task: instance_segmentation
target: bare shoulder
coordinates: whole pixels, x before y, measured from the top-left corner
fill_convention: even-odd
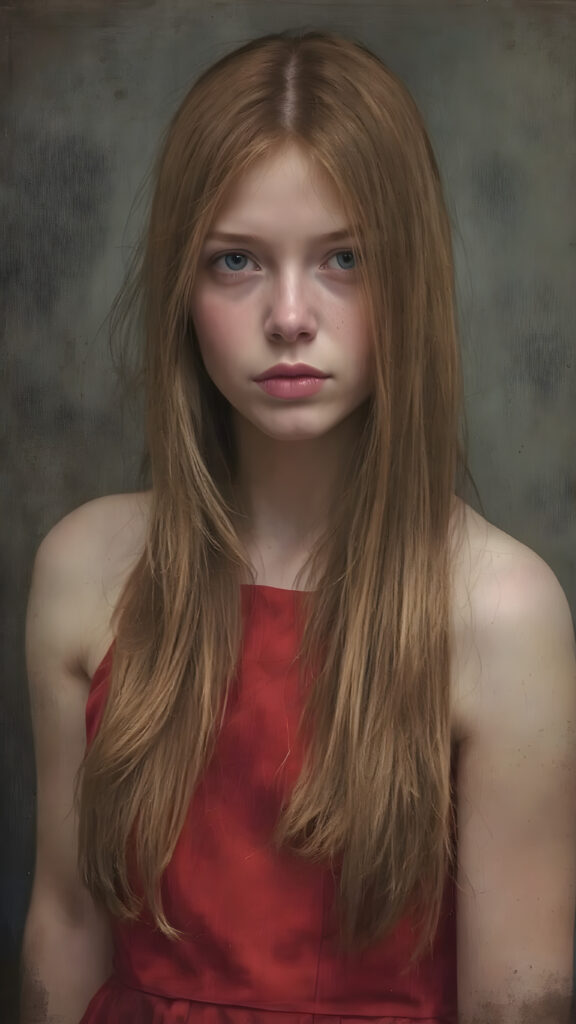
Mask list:
[[[150,492],[138,492],[103,496],[87,502],[70,512],[54,525],[44,538],[38,551],[50,556],[56,555],[59,562],[70,568],[78,565],[82,558],[99,557],[109,552],[111,556],[127,554],[131,544],[140,540],[142,527],[146,525],[150,500]]]
[[[106,496],[88,502],[77,508],[55,524],[42,541],[36,554],[29,605],[29,632],[35,633],[34,624],[38,621],[38,630],[46,642],[58,645],[62,658],[73,672],[91,675],[111,642],[110,621],[117,600],[127,576],[138,560],[144,545],[151,497],[147,491]]]
[[[480,704],[485,708],[497,706],[500,694],[495,680],[506,674],[507,664],[517,663],[540,637],[542,648],[554,644],[569,657],[572,652],[574,637],[571,613],[566,596],[553,570],[535,551],[495,526],[466,505],[464,512],[463,528],[453,562],[453,603],[452,607],[453,669],[457,731],[461,738],[469,734],[479,715]]]
[[[547,600],[552,596],[567,609],[567,602],[560,584],[553,571],[540,555],[526,545],[492,524],[469,506],[465,506],[463,536],[455,556],[454,567],[454,612],[463,616],[467,623],[471,614],[476,625],[495,621],[499,609],[504,613],[519,602]]]

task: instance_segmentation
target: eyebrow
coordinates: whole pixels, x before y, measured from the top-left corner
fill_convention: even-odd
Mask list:
[[[234,233],[215,231],[217,232],[210,232],[206,237],[207,242],[214,241],[218,241],[231,244],[239,244],[243,242],[248,242],[251,244],[261,244],[266,241],[259,236],[248,233]],[[316,236],[313,240],[314,242],[327,243],[335,242],[354,237],[354,232],[352,228],[346,228],[335,231]]]

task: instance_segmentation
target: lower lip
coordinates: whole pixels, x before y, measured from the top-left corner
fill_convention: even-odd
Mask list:
[[[261,381],[257,381],[258,385],[268,394],[274,397],[286,399],[295,399],[314,395],[319,392],[325,382],[326,378],[320,378],[308,376],[300,377],[281,377],[269,378]]]

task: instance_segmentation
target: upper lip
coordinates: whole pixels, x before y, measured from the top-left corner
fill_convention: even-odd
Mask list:
[[[254,378],[255,382],[275,377],[283,377],[306,376],[325,378],[329,375],[314,367],[307,364],[299,363],[292,364],[282,363],[274,366]]]

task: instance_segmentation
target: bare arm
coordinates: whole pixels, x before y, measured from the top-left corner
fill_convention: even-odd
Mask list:
[[[78,1024],[90,999],[111,973],[111,937],[106,915],[95,904],[79,878],[77,867],[77,820],[73,802],[74,782],[85,748],[84,714],[89,682],[81,667],[83,646],[90,623],[91,597],[95,590],[90,568],[89,538],[85,538],[85,522],[80,510],[58,524],[41,545],[36,558],[28,608],[26,651],[37,773],[37,827],[35,876],[25,928],[22,953],[21,1024]]]
[[[479,668],[471,693],[471,730],[461,749],[458,789],[459,843],[458,942],[458,995],[460,1024],[570,1024],[573,977],[573,938],[576,902],[576,664],[572,623],[565,596],[552,571],[532,551],[519,547],[494,553],[475,602],[475,630]]]

